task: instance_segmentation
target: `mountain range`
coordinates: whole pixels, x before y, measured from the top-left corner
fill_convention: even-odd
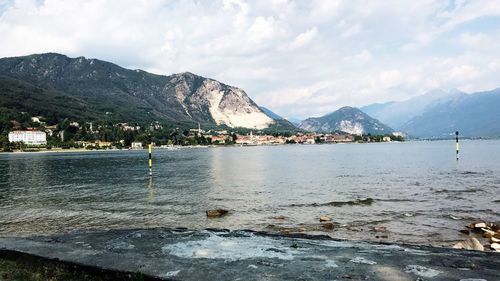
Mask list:
[[[477,137],[500,137],[500,89],[484,92],[468,94],[455,90],[447,91],[437,90],[403,101],[369,105],[361,108],[345,107],[321,117],[307,119],[296,125],[265,107],[260,107],[241,89],[188,72],[169,75],[158,75],[139,70],[127,69],[106,61],[81,57],[71,58],[56,52],[0,59],[0,112],[27,112],[32,116],[39,115],[61,119],[65,118],[89,121],[148,123],[157,121],[172,126],[186,128],[201,125],[208,128],[230,128],[269,129],[275,131],[290,131],[303,130],[321,132],[342,131],[354,134],[391,134],[394,130],[404,132],[413,137],[434,138],[448,138],[458,130],[462,136]]]
[[[153,74],[140,70],[130,70],[111,63],[95,59],[87,59],[83,57],[73,58],[54,53],[47,53],[20,57],[4,58],[0,59],[0,86],[3,90],[0,99],[0,107],[14,107],[35,114],[63,114],[84,117],[92,119],[107,120],[118,122],[147,122],[158,121],[186,127],[200,123],[204,126],[219,127],[263,129],[269,128],[286,129],[294,129],[293,125],[283,120],[275,120],[269,116],[241,89],[187,72],[167,76]],[[61,109],[65,107],[74,108],[70,112]],[[15,95],[21,91],[23,95]]]
[[[364,112],[385,123],[397,130],[404,132],[413,137],[430,138],[451,138],[455,133],[455,131],[459,131],[461,136],[472,137],[496,137],[500,136],[500,88],[490,91],[480,92],[468,94],[455,90],[448,91],[436,90],[427,93],[421,96],[418,96],[405,101],[380,104],[374,104],[367,106],[361,108]]]

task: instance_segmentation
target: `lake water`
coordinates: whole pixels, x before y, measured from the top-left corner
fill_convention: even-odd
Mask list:
[[[285,231],[323,234],[346,239],[442,245],[448,246],[467,237],[458,231],[475,220],[500,221],[500,140],[478,140],[461,142],[461,160],[455,161],[455,143],[451,141],[362,144],[298,145],[247,147],[186,148],[177,150],[153,150],[154,176],[149,180],[147,165],[148,151],[117,151],[53,153],[22,153],[0,154],[0,235],[23,235],[56,233],[72,230],[165,227],[249,229],[276,232]],[[204,211],[213,208],[229,209],[229,214],[221,218],[208,219]],[[334,230],[324,230],[319,222],[319,216],[328,215],[336,225]]]

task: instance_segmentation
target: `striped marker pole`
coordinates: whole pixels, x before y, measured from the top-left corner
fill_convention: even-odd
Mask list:
[[[457,131],[455,132],[456,136],[456,159],[458,162],[459,158],[459,132]]]
[[[149,154],[149,176],[152,177],[152,146],[151,142],[148,146]]]

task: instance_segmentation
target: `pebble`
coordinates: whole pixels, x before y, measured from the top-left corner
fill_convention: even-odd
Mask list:
[[[211,210],[207,210],[206,213],[207,217],[220,217],[228,213],[228,211],[223,209],[215,209]]]
[[[332,221],[330,220],[332,219],[326,216],[322,216],[319,218],[320,222]]]

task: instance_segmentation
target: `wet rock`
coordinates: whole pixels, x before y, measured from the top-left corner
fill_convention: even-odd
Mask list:
[[[375,232],[386,232],[387,230],[388,229],[384,226],[376,226],[372,228],[372,231]]]
[[[331,218],[330,218],[326,216],[322,216],[319,218],[320,222],[326,222],[331,221]]]
[[[496,234],[495,231],[490,230],[485,228],[481,228],[481,229],[483,232],[483,237],[488,238],[492,237]]]
[[[475,230],[479,230],[481,228],[486,228],[487,226],[485,222],[474,222],[476,223],[472,223],[468,225],[467,224],[467,228],[473,229]]]
[[[485,228],[487,227],[486,223],[482,222],[480,223],[476,223],[474,226],[474,228],[478,229]]]
[[[228,210],[222,209],[215,209],[211,210],[207,210],[206,213],[207,217],[220,217],[228,213]]]
[[[327,223],[323,223],[322,226],[324,228],[328,230],[333,230],[334,228],[334,224],[331,222],[325,222]]]
[[[476,238],[472,237],[467,240],[460,242],[454,245],[453,248],[458,249],[475,250],[484,251],[484,248],[482,244]]]
[[[490,248],[498,252],[500,252],[500,244],[498,243],[492,243],[490,246]]]
[[[490,241],[493,243],[500,243],[500,239],[494,237],[490,237]]]

